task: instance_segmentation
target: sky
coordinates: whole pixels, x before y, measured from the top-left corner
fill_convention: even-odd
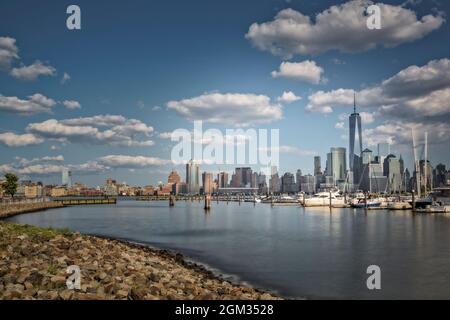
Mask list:
[[[279,129],[280,171],[312,173],[314,155],[322,156],[322,169],[330,147],[348,147],[348,116],[353,110],[353,92],[357,97],[357,107],[363,118],[363,145],[375,151],[377,143],[390,142],[392,153],[403,156],[407,166],[412,167],[412,126],[417,134],[418,144],[422,144],[424,134],[428,131],[429,157],[434,166],[439,163],[450,165],[450,29],[447,21],[450,10],[448,1],[434,0],[387,1],[375,4],[380,8],[381,30],[370,30],[366,25],[366,8],[375,3],[368,1],[238,0],[154,1],[40,1],[39,5],[28,1],[2,1],[0,6],[0,173],[14,172],[22,178],[56,184],[61,183],[61,170],[68,167],[73,173],[73,180],[93,186],[102,185],[108,176],[131,185],[148,185],[167,180],[168,173],[174,168],[184,177],[184,166],[171,162],[171,151],[176,142],[170,141],[170,133],[177,129],[194,130],[193,120],[202,120],[204,129],[271,129]],[[68,30],[66,9],[73,3],[81,8],[81,30]],[[201,171],[231,170],[239,165],[206,164],[201,165]]]

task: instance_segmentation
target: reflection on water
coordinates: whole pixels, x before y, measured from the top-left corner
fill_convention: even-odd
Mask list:
[[[309,208],[244,203],[212,203],[212,210],[205,215],[202,202],[177,202],[175,207],[169,208],[166,202],[145,202],[123,201],[114,206],[90,206],[70,207],[11,217],[10,221],[40,226],[65,227],[85,233],[121,238],[177,250],[199,261],[260,287],[275,290],[286,296],[313,298],[356,298],[360,299],[399,298],[450,298],[450,218],[440,215],[414,215],[410,212],[367,211],[348,209]],[[369,291],[366,287],[367,267],[374,264],[380,266],[382,273],[382,291]]]

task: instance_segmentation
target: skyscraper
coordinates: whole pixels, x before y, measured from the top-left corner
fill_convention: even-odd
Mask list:
[[[204,172],[202,173],[202,177],[203,193],[206,194],[211,194],[213,189],[213,184],[212,173]]]
[[[72,186],[72,172],[65,168],[62,172],[62,185],[64,185],[71,189]]]
[[[317,176],[321,174],[322,173],[321,170],[321,160],[320,156],[315,156],[314,159],[314,175]]]
[[[199,165],[195,161],[191,159],[186,165],[186,183],[187,185],[188,193],[193,194],[198,194],[199,192]]]
[[[341,180],[345,180],[346,176],[346,149],[344,148],[331,148],[331,171],[335,181]]]
[[[218,173],[218,178],[217,176],[218,184],[218,188],[224,188],[228,187],[228,173],[226,172],[222,172]]]
[[[354,112],[350,115],[349,120],[349,130],[350,134],[349,145],[349,165],[350,171],[354,172],[355,171],[359,171],[359,168],[355,168],[355,163],[358,167],[362,151],[362,132],[361,119],[360,114],[356,112],[356,95],[354,95]],[[356,129],[357,129],[359,145],[359,153],[355,155],[355,147]],[[355,156],[359,157],[355,159]]]

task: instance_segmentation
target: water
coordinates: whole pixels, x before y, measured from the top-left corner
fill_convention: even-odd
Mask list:
[[[272,290],[289,297],[320,299],[324,298],[385,299],[450,299],[450,218],[442,215],[414,215],[410,212],[367,211],[348,209],[333,209],[332,214],[328,208],[272,207],[268,204],[236,203],[214,203],[210,213],[204,214],[202,202],[177,202],[175,207],[169,208],[166,202],[149,202],[121,201],[117,205],[68,207],[12,217],[8,221],[45,227],[69,228],[75,231],[131,240],[162,248],[174,249],[194,259],[260,288]],[[381,290],[371,291],[366,288],[367,267],[374,264],[381,267]]]

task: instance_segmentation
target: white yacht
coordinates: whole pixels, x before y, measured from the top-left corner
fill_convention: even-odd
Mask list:
[[[309,198],[305,198],[304,202],[304,206],[307,207],[317,207],[330,206],[330,194],[331,196],[331,206],[341,207],[345,206],[345,199],[339,194],[340,193],[335,191],[333,192],[320,192],[316,194]]]

